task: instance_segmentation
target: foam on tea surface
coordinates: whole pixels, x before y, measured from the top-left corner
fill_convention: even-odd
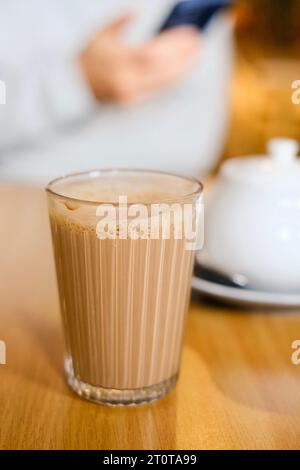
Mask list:
[[[159,202],[177,199],[181,199],[186,196],[198,190],[198,183],[174,175],[162,174],[147,172],[137,175],[136,173],[128,171],[124,172],[112,171],[108,172],[95,172],[95,176],[89,178],[80,176],[72,181],[62,180],[55,186],[55,192],[67,197],[85,201],[104,203],[110,202],[117,203],[120,196],[127,196],[129,203],[146,203]]]

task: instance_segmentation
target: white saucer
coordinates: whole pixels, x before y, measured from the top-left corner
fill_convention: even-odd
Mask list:
[[[256,291],[244,288],[232,287],[227,286],[214,282],[202,279],[199,277],[193,276],[192,285],[193,289],[205,295],[227,303],[243,306],[259,306],[272,307],[293,308],[300,307],[300,294],[291,294],[285,293]]]

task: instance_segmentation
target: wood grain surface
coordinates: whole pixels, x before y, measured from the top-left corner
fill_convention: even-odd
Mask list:
[[[5,341],[7,349],[7,365],[0,365],[0,449],[283,449],[300,448],[300,368],[291,363],[291,342],[300,337],[300,318],[297,311],[247,311],[205,303],[200,299],[193,299],[189,313],[180,380],[176,390],[163,400],[146,406],[125,408],[103,407],[84,401],[73,394],[66,385],[63,370],[63,346],[45,197],[40,189],[1,186],[0,192],[0,340]]]

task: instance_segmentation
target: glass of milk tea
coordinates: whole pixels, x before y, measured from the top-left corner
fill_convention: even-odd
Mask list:
[[[52,181],[46,188],[47,193],[62,318],[66,345],[65,368],[68,383],[73,390],[82,397],[98,403],[120,405],[145,403],[161,398],[175,386],[179,374],[184,328],[189,301],[195,251],[201,247],[203,227],[202,185],[198,180],[161,172],[123,169],[119,170],[99,170],[70,175]]]

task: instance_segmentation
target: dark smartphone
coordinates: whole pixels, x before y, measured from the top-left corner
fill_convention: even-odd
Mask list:
[[[232,0],[188,0],[179,2],[175,5],[170,14],[159,29],[159,32],[172,28],[185,25],[192,25],[196,27],[201,31],[205,28],[214,15],[221,10],[229,6],[233,3]]]

